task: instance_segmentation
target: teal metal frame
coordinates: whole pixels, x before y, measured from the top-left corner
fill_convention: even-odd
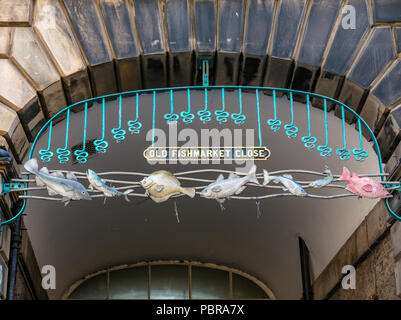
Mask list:
[[[291,89],[281,88],[246,86],[207,86],[180,87],[149,89],[110,94],[81,101],[73,104],[60,111],[45,123],[36,136],[29,152],[29,159],[31,159],[38,141],[47,128],[49,131],[49,137],[47,149],[38,151],[43,161],[48,162],[54,154],[50,149],[51,132],[54,120],[67,113],[67,122],[65,146],[56,150],[60,163],[65,163],[70,153],[68,149],[68,134],[69,114],[71,109],[84,105],[85,119],[85,127],[87,118],[87,107],[89,103],[101,101],[103,110],[102,127],[102,138],[95,144],[99,152],[104,152],[108,145],[104,138],[104,109],[105,99],[119,98],[119,126],[113,129],[114,138],[118,141],[124,140],[126,130],[122,130],[121,107],[122,96],[136,96],[136,119],[127,122],[130,133],[138,133],[142,125],[139,121],[138,110],[138,94],[153,93],[153,109],[152,126],[155,127],[156,93],[170,92],[171,104],[171,113],[164,117],[167,121],[178,120],[179,115],[173,112],[173,93],[180,91],[186,91],[188,96],[188,110],[180,113],[184,123],[191,123],[195,116],[191,113],[190,92],[200,90],[205,91],[205,109],[197,112],[202,122],[210,121],[211,112],[207,108],[207,90],[222,90],[222,109],[215,112],[217,123],[226,122],[229,115],[224,109],[224,90],[238,90],[240,110],[238,114],[232,114],[231,118],[238,124],[243,123],[242,110],[242,90],[255,91],[257,98],[257,106],[259,141],[261,145],[261,130],[259,96],[260,91],[267,91],[273,93],[274,105],[274,118],[266,121],[274,132],[280,129],[281,122],[278,118],[277,113],[276,92],[289,94],[291,106],[291,121],[284,126],[288,138],[294,138],[298,132],[298,128],[294,126],[293,103],[293,94],[306,96],[308,128],[308,135],[301,138],[306,148],[312,149],[316,146],[317,138],[311,135],[310,108],[310,98],[324,99],[325,129],[325,145],[319,145],[317,149],[322,157],[330,156],[332,149],[328,146],[327,135],[327,101],[339,106],[342,108],[343,148],[337,149],[336,154],[343,160],[348,160],[351,153],[346,144],[344,124],[344,109],[357,119],[359,127],[360,147],[352,150],[356,160],[362,161],[369,155],[362,145],[362,126],[366,129],[372,140],[378,159],[381,180],[385,181],[380,149],[374,134],[365,121],[352,109],[343,103],[332,98],[318,94]],[[0,231],[2,225],[9,224],[18,218],[26,208],[26,200],[25,198],[22,208],[15,216],[8,220],[0,222]],[[83,148],[75,151],[76,159],[82,163],[86,163],[85,146]],[[393,218],[401,220],[400,216],[391,209],[388,200],[385,199],[386,208]],[[13,190],[10,184],[6,185],[8,191],[16,191],[23,186],[18,186]],[[389,184],[385,187],[394,187],[399,185]],[[84,127],[84,144],[86,132]]]

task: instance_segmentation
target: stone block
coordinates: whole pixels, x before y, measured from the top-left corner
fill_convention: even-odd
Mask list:
[[[367,94],[367,91],[349,79],[345,79],[345,80],[338,98],[337,100],[341,101],[352,109],[359,114],[361,109],[361,106],[364,101]],[[345,120],[347,123],[351,123],[355,122],[355,117],[349,113],[345,113]],[[340,118],[342,115],[340,107],[336,106],[335,111],[335,115]]]
[[[325,70],[321,70],[321,71],[314,90],[315,93],[336,99],[339,94],[345,77]],[[323,101],[322,99],[312,98],[312,106],[322,109],[324,108]],[[330,111],[335,107],[335,103],[327,102],[327,110]]]
[[[301,64],[316,67],[320,66],[323,58],[323,54],[330,36],[341,6],[341,1],[323,0],[314,0],[311,5],[310,10],[300,44],[298,56],[296,60]]]
[[[188,0],[183,1],[179,0],[169,0],[165,2],[165,21],[168,37],[169,56],[168,54],[169,82],[169,86],[186,86],[191,84],[193,79],[192,51],[193,49],[192,42],[192,38],[190,4]]]
[[[216,71],[215,72],[215,80],[214,85],[236,85],[238,81],[238,77],[240,65],[240,53],[218,52],[215,67]]]
[[[387,162],[390,157],[399,143],[401,139],[401,108],[399,107],[392,110],[386,120],[382,128],[377,136],[377,140],[381,149],[382,157],[383,162]]]
[[[337,30],[335,32],[335,36],[322,65],[322,69],[326,70],[339,75],[344,75],[349,68],[352,61],[357,53],[363,39],[367,34],[370,29],[369,12],[369,8],[368,1],[364,0],[349,0],[346,4],[353,6],[358,14],[358,18],[355,23],[355,29],[347,28],[343,28],[341,24],[337,26]]]
[[[171,52],[168,56],[169,62],[168,67],[169,65],[169,85],[173,87],[178,86],[186,86],[190,85],[192,81],[193,65],[188,63],[188,61],[192,61],[192,52]]]
[[[31,142],[44,123],[44,116],[39,103],[35,90],[21,74],[13,64],[8,60],[4,59],[0,59],[0,68],[3,72],[0,73],[0,101],[8,106],[18,113],[21,123],[29,140]]]
[[[1,27],[0,30],[0,58],[7,58],[9,55],[11,38],[12,34],[12,28],[5,27]]]
[[[0,26],[31,26],[33,2],[32,0],[17,0],[19,1],[11,0],[0,0]]]
[[[0,102],[0,136],[4,137],[11,151],[18,162],[22,161],[29,150],[29,143],[19,119],[17,113],[5,105]]]
[[[263,86],[270,87],[287,88],[290,75],[291,75],[291,71],[293,67],[293,61],[289,59],[282,59],[273,57],[269,57],[267,64],[267,67],[264,79],[264,83]]]
[[[389,108],[386,108],[376,97],[371,94],[369,94],[360,112],[361,117],[363,118],[375,135],[377,135],[379,131],[383,125],[389,112]],[[362,131],[365,137],[370,140],[370,136],[364,126]]]
[[[348,78],[361,87],[367,90],[371,84],[376,78],[387,64],[394,58],[394,49],[392,33],[390,27],[380,27],[382,26],[373,28],[351,68],[348,74]]]
[[[244,54],[243,59],[240,78],[240,85],[245,86],[258,86],[262,85],[263,79],[263,72],[265,67],[266,59],[265,55],[261,56],[257,55]]]
[[[266,55],[271,34],[273,20],[274,16],[275,2],[274,0],[267,0],[263,1],[248,1],[245,20],[246,30],[244,31],[245,35],[244,39],[243,50],[244,55],[254,57],[260,57],[262,60]]]
[[[62,78],[63,86],[64,86],[64,90],[68,105],[84,100],[91,98],[92,96],[91,88],[87,70],[86,69],[78,71]]]
[[[195,48],[198,53],[205,53],[214,52],[216,49],[216,15],[217,13],[216,2],[212,0],[194,0],[194,17],[195,39]]]
[[[395,272],[396,290],[396,295],[401,298],[401,260],[397,260],[395,264]]]
[[[51,61],[47,56],[45,52],[31,28],[18,28],[14,31],[11,52],[11,60],[18,66],[31,82],[31,83],[40,94],[44,108],[49,113],[46,115],[50,117],[67,106],[67,103],[61,83],[60,76]]]
[[[396,221],[391,228],[391,238],[392,244],[393,256],[395,260],[401,260],[401,223],[400,221]]]
[[[307,0],[283,0],[278,3],[277,16],[275,24],[275,28],[272,46],[272,50],[271,55],[274,57],[292,60],[293,56],[298,37],[301,30],[302,23],[305,17],[305,14],[307,10]]]
[[[104,22],[95,1],[71,0],[63,0],[62,3],[65,9],[68,14],[69,22],[72,26],[86,63],[90,72],[90,79],[94,95],[97,96],[105,95],[117,91],[117,86],[113,62],[113,55],[110,47]]]
[[[33,24],[33,28],[55,66],[62,79],[67,103],[68,105],[92,97],[88,73],[79,48],[67,19],[58,0],[37,0],[35,6]]]
[[[372,1],[373,11],[373,17],[375,22],[397,22],[400,20],[401,12],[401,6],[399,1],[395,0],[374,0]]]
[[[369,247],[373,245],[377,239],[381,236],[388,227],[388,222],[390,218],[385,205],[385,201],[379,201],[372,210],[369,214],[366,219],[367,227],[367,235]]]
[[[305,65],[297,62],[296,61],[290,87],[293,89],[298,90],[309,92],[312,91],[312,87],[314,82],[315,77],[318,71],[318,67],[314,67],[309,65]],[[298,95],[294,94],[294,100],[299,101],[305,103],[306,101],[306,96],[302,95]]]
[[[135,34],[136,28],[133,19],[130,5],[127,0],[102,0],[100,3],[105,23],[114,52],[116,60],[116,75],[120,91],[126,91],[137,90],[141,88],[141,77],[139,56],[140,54]]]

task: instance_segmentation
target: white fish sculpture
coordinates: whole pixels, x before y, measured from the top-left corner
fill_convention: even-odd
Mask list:
[[[142,187],[146,190],[145,194],[158,204],[167,200],[171,197],[182,193],[187,195],[192,198],[195,196],[195,188],[187,188],[181,187],[179,180],[171,173],[167,171],[161,170],[152,173],[147,177],[140,181]]]
[[[231,173],[228,178],[229,179],[224,179],[224,176],[222,174],[218,176],[217,180],[206,187],[200,192],[200,196],[206,198],[211,199],[215,199],[220,205],[223,210],[222,203],[232,195],[237,195],[245,189],[248,182],[259,184],[259,183],[256,177],[256,166],[254,165],[250,170],[246,176],[242,177],[238,177],[235,173]]]
[[[110,186],[106,185],[106,184],[103,179],[100,178],[93,170],[89,169],[88,169],[86,175],[87,173],[87,177],[90,184],[88,189],[91,191],[95,189],[99,191],[104,192],[103,193],[105,197],[105,202],[107,197],[113,197],[124,196],[126,201],[130,202],[128,195],[129,194],[134,191],[133,189],[129,189],[123,192],[121,192],[114,188]]]
[[[91,197],[86,189],[82,184],[77,181],[75,177],[72,173],[68,173],[66,179],[61,172],[55,172],[50,175],[48,170],[45,166],[39,170],[37,161],[35,158],[27,161],[24,165],[25,169],[36,176],[35,178],[37,186],[46,186],[50,195],[55,195],[57,194],[62,196],[62,200],[65,204],[65,207],[72,200],[91,200]]]
[[[308,186],[310,187],[317,188],[321,188],[326,186],[331,183],[334,179],[334,177],[330,169],[326,166],[326,168],[324,172],[322,173],[326,174],[326,177],[324,178],[315,180],[311,182]]]
[[[294,181],[292,176],[287,174],[282,176],[270,176],[267,170],[263,169],[264,176],[264,180],[263,185],[267,185],[271,180],[275,183],[280,183],[284,186],[283,189],[284,191],[288,191],[293,194],[297,196],[305,196],[307,195],[306,191],[302,188],[302,186],[295,181]]]

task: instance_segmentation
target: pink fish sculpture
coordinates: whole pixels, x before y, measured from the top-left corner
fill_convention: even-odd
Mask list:
[[[341,181],[347,181],[348,183],[346,189],[351,192],[367,198],[388,198],[393,196],[384,188],[382,184],[375,180],[369,177],[358,177],[354,172],[351,177],[350,170],[345,167],[344,166],[342,174],[339,179]]]

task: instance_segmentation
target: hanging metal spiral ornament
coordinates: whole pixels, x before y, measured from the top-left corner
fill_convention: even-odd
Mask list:
[[[127,122],[128,128],[129,132],[130,130],[131,135],[134,134],[139,134],[142,126],[142,123],[138,121],[139,117],[139,95],[140,94],[136,93],[136,116],[135,120],[130,120]]]
[[[188,87],[187,92],[187,103],[188,107],[187,111],[182,111],[180,114],[181,117],[183,122],[186,123],[192,123],[192,122],[195,117],[193,113],[191,113],[190,89]]]
[[[207,94],[207,90],[205,87],[204,91],[205,107],[204,109],[197,112],[197,114],[199,117],[200,121],[201,121],[204,123],[210,122],[211,120],[211,112],[207,110],[208,108],[208,101]]]
[[[221,89],[222,108],[221,110],[218,110],[214,112],[216,119],[219,123],[220,124],[227,122],[229,115],[229,113],[225,111],[225,97],[224,88]]]
[[[58,148],[57,147],[56,152],[58,155],[58,159],[60,164],[64,164],[68,162],[69,161],[69,157],[71,153],[68,149],[69,128],[70,114],[70,109],[68,109],[67,112],[66,120],[66,124],[65,143],[64,148]]]
[[[164,119],[166,120],[168,125],[172,125],[171,124],[176,122],[179,118],[179,115],[175,113],[174,112],[173,92],[173,91],[174,90],[170,90],[170,113],[164,115]]]
[[[119,124],[118,128],[114,128],[110,131],[113,135],[113,137],[116,141],[118,143],[124,140],[125,138],[126,132],[123,128],[122,130],[122,120],[121,122],[122,114],[122,97],[120,94],[119,99]]]
[[[108,142],[104,140],[105,136],[105,100],[103,97],[102,102],[102,135],[101,139],[96,139],[94,142],[95,148],[98,153],[105,153],[108,146]]]
[[[312,149],[315,148],[316,144],[317,138],[311,135],[311,130],[310,111],[310,102],[309,93],[307,96],[307,115],[308,131],[308,135],[306,136],[304,136],[300,139],[304,142],[304,146],[308,149]]]
[[[48,144],[47,149],[40,149],[38,153],[39,153],[40,157],[42,162],[50,162],[54,154],[51,150],[50,152],[52,134],[52,130],[53,122],[50,122],[49,128],[48,139]]]
[[[340,157],[341,160],[349,160],[350,158],[351,151],[348,149],[347,148],[346,141],[345,122],[344,112],[344,108],[345,107],[341,106],[342,116],[342,125],[343,143],[343,147],[336,150],[336,154]]]
[[[86,101],[84,111],[84,121],[83,140],[83,145],[82,149],[76,150],[74,152],[76,159],[79,163],[83,164],[87,162],[88,152],[84,151],[86,150],[86,143],[87,123],[87,112],[88,104]]]
[[[324,115],[325,133],[325,145],[319,145],[317,148],[317,149],[322,157],[327,157],[331,156],[332,150],[332,148],[328,146],[328,132],[327,113],[327,103],[325,98],[324,101]]]
[[[353,149],[352,152],[355,156],[355,159],[360,162],[362,162],[367,158],[369,154],[368,151],[364,150],[363,149],[362,130],[361,124],[361,120],[359,119],[358,119],[359,137],[360,142],[360,146],[359,150],[358,148]]]
[[[277,119],[277,109],[276,96],[276,92],[277,91],[273,90],[273,95],[274,113],[274,119],[269,119],[268,118],[267,123],[274,132],[276,132],[280,129],[281,121]]]
[[[231,114],[231,118],[233,119],[235,124],[240,125],[244,123],[246,119],[246,116],[242,114],[242,91],[240,87],[238,91],[239,107],[239,113],[233,113]]]
[[[286,130],[286,133],[289,138],[293,138],[297,136],[298,130],[298,129],[294,124],[294,119],[293,100],[293,95],[291,91],[290,93],[290,102],[291,116],[291,120],[290,124],[288,124],[284,125],[284,129]]]

